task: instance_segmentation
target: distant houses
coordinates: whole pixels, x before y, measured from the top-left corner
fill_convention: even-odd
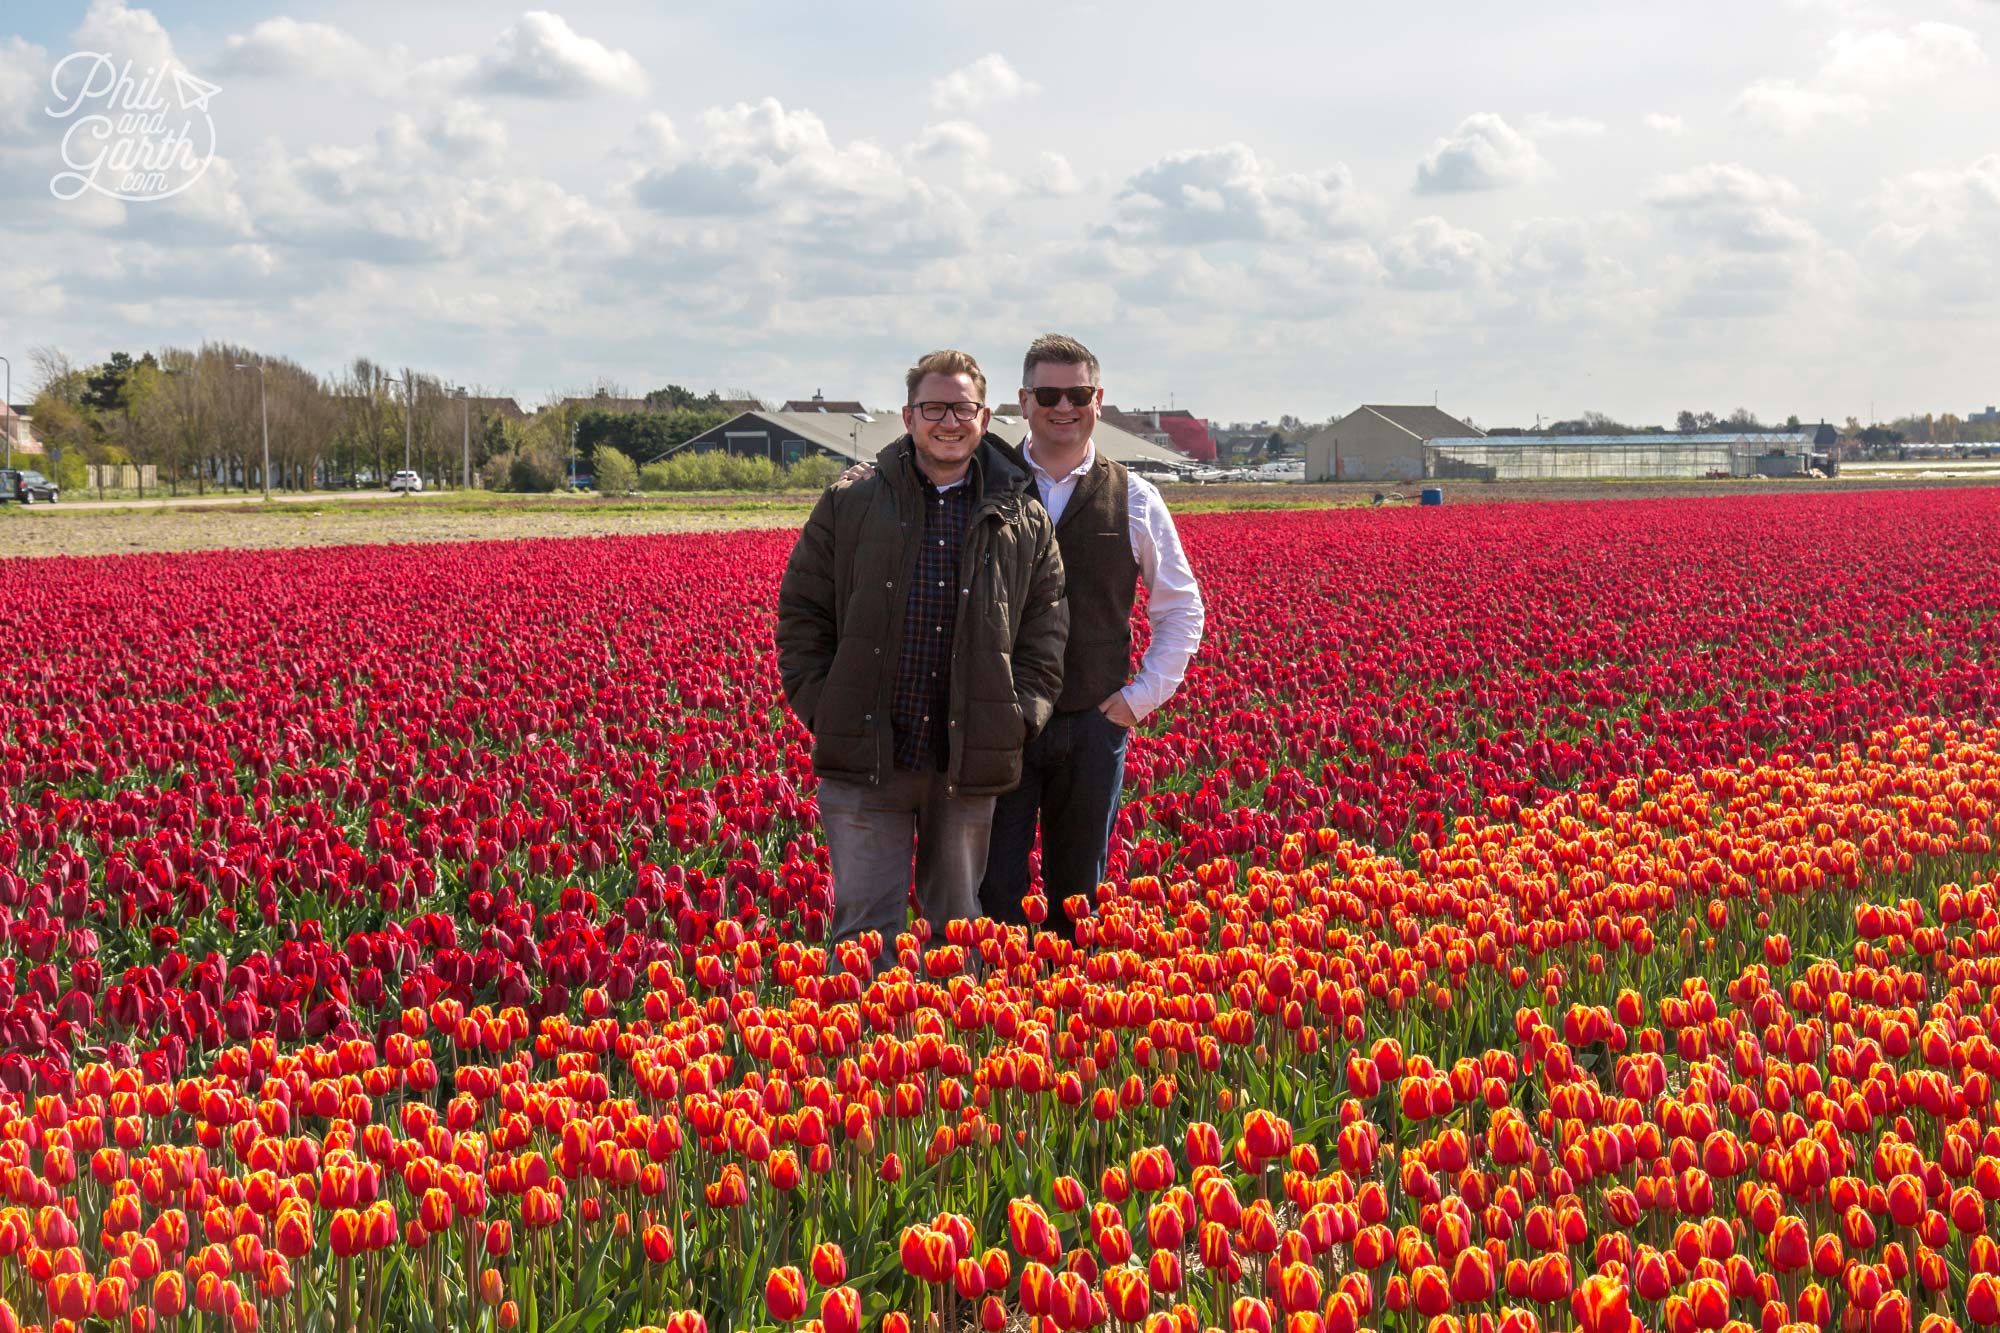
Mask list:
[[[472,411],[483,420],[497,417],[510,421],[519,422],[528,419],[529,414],[522,409],[514,397],[495,397],[473,396],[469,400]]]
[[[819,390],[809,399],[787,400],[780,410],[787,413],[807,413],[849,415],[865,414],[866,410],[860,402],[847,400],[826,400]]]
[[[1440,437],[1477,437],[1482,431],[1430,405],[1393,405],[1375,404],[1362,406],[1306,439],[1306,481],[1413,481],[1425,478],[1425,445],[1428,440]]]
[[[39,453],[42,448],[32,429],[28,404],[10,404],[0,403],[0,438],[11,443],[11,448],[16,452]]]
[[[816,454],[844,462],[869,460],[906,432],[900,412],[754,410],[740,414],[694,436],[660,456],[670,457],[688,450],[697,453],[722,451],[738,457],[763,458],[784,467]],[[1103,454],[1145,474],[1162,475],[1188,470],[1193,465],[1176,451],[1153,444],[1105,422],[1099,425],[1093,440]],[[1021,417],[994,415],[991,432],[1016,445],[1026,434],[1026,423]]]
[[[1102,419],[1127,433],[1177,452],[1186,458],[1199,463],[1211,463],[1217,459],[1217,443],[1206,421],[1183,409],[1159,409],[1123,410],[1108,404],[1102,410]]]

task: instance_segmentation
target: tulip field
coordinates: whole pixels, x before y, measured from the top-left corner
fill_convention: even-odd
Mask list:
[[[0,1329],[785,1333],[1516,1333],[1971,1332],[2000,1322],[2000,489],[1189,516],[1181,527],[1209,604],[1209,635],[1181,693],[1133,739],[1107,882],[1073,905],[1074,939],[962,921],[900,939],[901,967],[870,981],[871,944],[827,942],[830,884],[806,736],[779,698],[771,630],[788,532],[7,561],[17,613],[0,651]]]

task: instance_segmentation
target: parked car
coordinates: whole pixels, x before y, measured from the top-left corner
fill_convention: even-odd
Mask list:
[[[56,483],[38,471],[19,469],[0,469],[0,498],[30,504],[45,500],[51,504],[59,501],[59,488]]]
[[[420,493],[424,487],[419,473],[408,470],[399,470],[393,474],[389,482],[388,489],[392,492]]]

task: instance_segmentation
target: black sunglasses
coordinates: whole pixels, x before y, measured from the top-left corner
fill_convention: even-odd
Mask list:
[[[1050,387],[1038,387],[1030,390],[1037,404],[1043,408],[1053,408],[1066,399],[1071,406],[1084,407],[1092,404],[1100,388],[1094,385],[1081,385],[1064,388]]]

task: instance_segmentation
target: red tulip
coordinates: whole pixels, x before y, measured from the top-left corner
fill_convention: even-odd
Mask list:
[[[835,1286],[825,1291],[821,1299],[819,1315],[822,1333],[859,1333],[862,1321],[861,1300],[855,1288],[844,1286]]]
[[[1102,1280],[1104,1298],[1112,1317],[1127,1324],[1140,1322],[1147,1311],[1151,1298],[1151,1292],[1145,1271],[1131,1268],[1115,1267],[1105,1270]]]
[[[799,1270],[788,1265],[781,1268],[774,1268],[764,1277],[764,1308],[779,1324],[788,1324],[806,1312],[806,1280]]]

